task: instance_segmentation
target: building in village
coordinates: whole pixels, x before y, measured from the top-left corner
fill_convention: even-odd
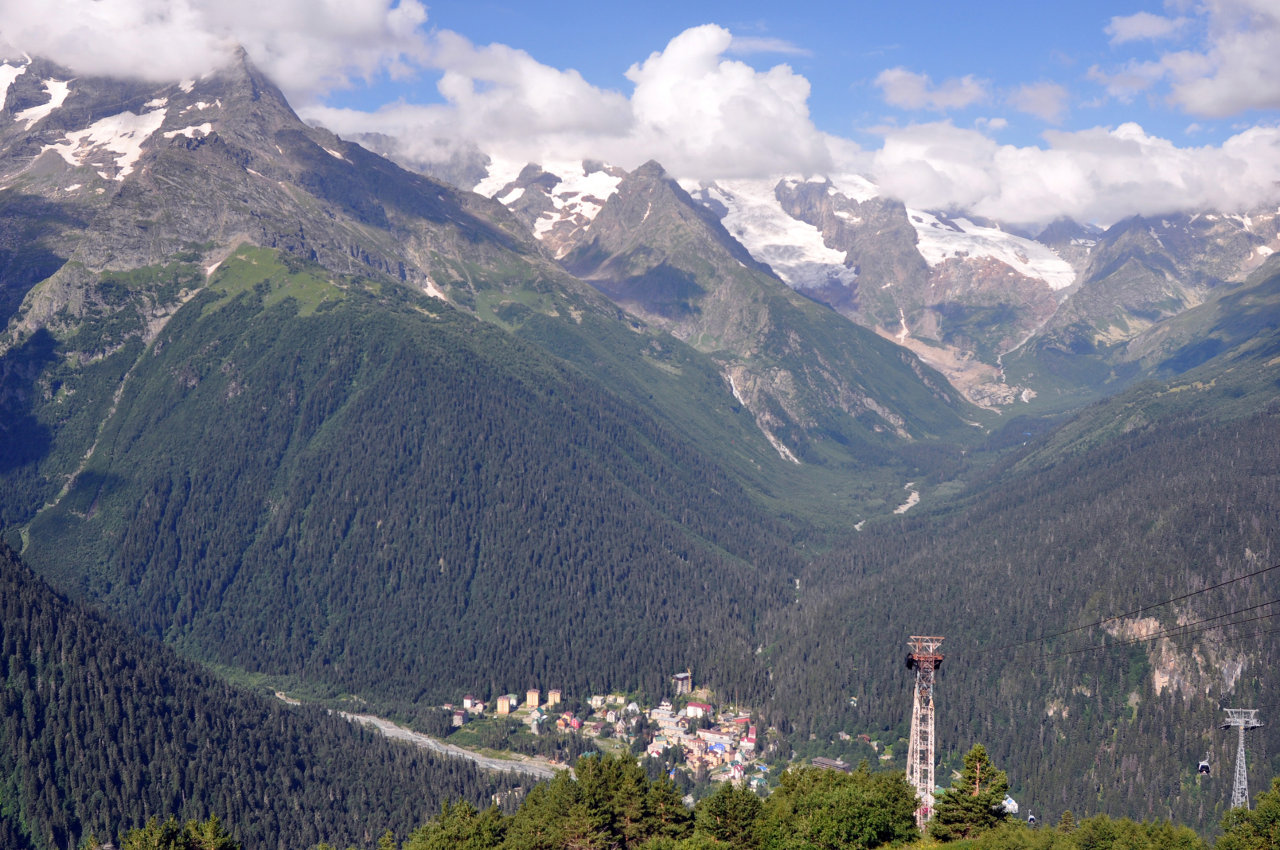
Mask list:
[[[698,702],[690,702],[686,705],[685,712],[686,717],[702,719],[713,714],[713,707],[709,704]]]

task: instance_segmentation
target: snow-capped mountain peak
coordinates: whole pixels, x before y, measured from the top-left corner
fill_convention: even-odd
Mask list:
[[[494,198],[531,224],[534,235],[548,246],[558,259],[569,251],[577,233],[588,228],[610,197],[616,192],[625,172],[598,162],[552,162],[515,167],[511,162],[495,162],[490,164],[488,175],[475,187],[475,191]]]
[[[757,260],[770,266],[777,275],[794,288],[803,289],[828,286],[832,284],[851,285],[858,275],[847,266],[845,253],[827,246],[821,231],[813,225],[788,215],[777,200],[776,189],[780,182],[792,183],[818,182],[826,186],[828,192],[836,192],[835,187],[827,180],[815,181],[792,177],[779,178],[722,180],[706,183],[683,181],[681,185],[692,196],[721,214],[723,225]]]

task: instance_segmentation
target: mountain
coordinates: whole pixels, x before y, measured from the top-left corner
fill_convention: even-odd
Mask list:
[[[41,509],[27,527],[26,557],[59,585],[99,599],[148,633],[167,636],[202,658],[242,669],[305,676],[341,689],[405,701],[445,701],[470,688],[496,694],[545,683],[581,693],[602,690],[618,680],[657,689],[670,672],[701,662],[741,671],[763,612],[781,603],[798,560],[788,552],[785,528],[755,507],[727,475],[641,411],[536,349],[421,296],[368,295],[357,282],[338,284],[317,268],[294,273],[267,249],[243,249],[230,257],[211,281],[137,357],[92,452],[64,494]],[[643,658],[630,651],[637,639],[650,642]],[[540,635],[559,635],[553,652]],[[547,598],[577,601],[548,607]]]
[[[1270,219],[1187,218],[1180,237],[1134,221],[1102,233],[1061,221],[1033,239],[994,222],[904,208],[855,177],[681,185],[654,163],[627,172],[597,163],[489,169],[480,195],[443,185],[302,122],[244,57],[219,73],[171,87],[77,76],[37,60],[10,68],[0,120],[0,287],[9,316],[0,361],[0,525],[39,575],[198,660],[294,682],[407,715],[463,693],[558,687],[576,695],[619,689],[664,696],[671,671],[691,668],[721,699],[751,706],[799,752],[876,759],[900,769],[911,693],[900,660],[908,634],[946,634],[939,706],[940,775],[975,743],[984,743],[1035,811],[1159,815],[1210,828],[1226,797],[1193,770],[1206,749],[1223,765],[1230,744],[1211,732],[1221,704],[1269,704],[1271,637],[1244,629],[1273,597],[1259,581],[1274,561],[1276,280]],[[979,411],[900,340],[974,378],[998,413]],[[1280,767],[1266,731],[1255,780]],[[474,176],[477,160],[463,156],[450,168]]]
[[[1280,419],[1275,390],[1280,349],[1280,263],[1272,257],[1240,286],[1224,287],[1205,302],[1135,338],[1151,374],[1161,374],[1081,410],[1045,432],[1023,433],[1027,419],[1013,421],[992,440],[1018,447],[991,467],[965,470],[965,490],[901,518],[874,523],[814,561],[801,580],[804,591],[772,648],[779,716],[798,724],[795,737],[837,742],[837,732],[864,732],[890,742],[905,734],[909,682],[899,663],[907,634],[944,635],[947,660],[937,693],[941,771],[957,765],[969,741],[992,742],[995,762],[1010,766],[1014,797],[1042,819],[1055,820],[1063,809],[1169,819],[1211,832],[1229,804],[1236,738],[1216,730],[1225,707],[1269,705],[1278,687],[1267,661],[1277,649],[1273,592],[1278,549],[1272,518],[1280,514],[1280,479],[1275,475]],[[1249,783],[1256,790],[1280,772],[1275,729],[1250,732]],[[1208,751],[1216,778],[1199,777],[1195,768]]]
[[[907,209],[901,202],[882,196],[875,185],[856,175],[719,181],[687,185],[697,197],[720,216],[738,239],[793,287],[831,306],[850,319],[905,346],[945,375],[972,400],[989,407],[1012,403],[1024,388],[1004,385],[999,369],[999,355],[1014,348],[1053,313],[1064,289],[1075,279],[1072,267],[1048,247],[995,226],[945,214]]]
[[[867,328],[906,347],[944,374],[971,402],[996,409],[1059,411],[1119,389],[1113,370],[1125,381],[1142,375],[1108,353],[1112,347],[1198,303],[1215,287],[1241,281],[1280,245],[1275,210],[1259,210],[1243,216],[1207,212],[1123,221],[1105,230],[1061,219],[1033,236],[1001,224],[947,212],[909,209],[857,174],[745,180],[685,181],[682,188],[712,212],[756,263],[764,265],[792,287]],[[487,194],[521,191],[516,183],[505,183],[491,173],[476,189]],[[562,227],[557,206],[540,210],[541,228]],[[581,215],[570,232],[580,235],[589,224]],[[574,173],[574,165],[559,164],[554,177]],[[554,240],[557,253],[569,250]]]
[[[1140,340],[1148,334],[1161,335],[1163,324],[1241,283],[1280,246],[1280,222],[1275,211],[1229,216],[1212,213],[1173,215],[1159,219],[1134,218],[1116,224],[1099,237],[1077,287],[1045,327],[1020,350],[1004,359],[1006,374],[1013,380],[1038,383],[1042,393],[1060,407],[1116,389],[1128,381],[1152,375],[1141,357],[1132,356],[1146,347]]]
[[[1280,433],[1275,396],[1275,333],[1273,328],[1252,349],[1230,353],[1173,382],[1144,384],[1085,410],[1045,436],[1022,436],[1025,447],[992,470],[974,470],[965,494],[901,518],[871,524],[818,559],[801,579],[802,594],[768,654],[778,690],[776,721],[794,723],[793,739],[824,742],[816,752],[854,756],[867,750],[840,743],[839,735],[864,734],[892,746],[889,764],[901,764],[911,702],[910,673],[900,666],[908,634],[944,635],[945,662],[936,693],[940,776],[955,768],[971,742],[986,742],[995,762],[1008,768],[1015,799],[1042,821],[1055,822],[1064,810],[1167,819],[1210,833],[1229,806],[1236,737],[1217,730],[1224,708],[1272,705],[1277,685],[1268,662],[1276,650],[1274,595],[1280,489],[1275,472]],[[1249,735],[1249,787],[1264,788],[1280,769],[1275,729],[1270,725]],[[1215,774],[1201,778],[1195,770],[1207,751]]]
[[[246,847],[300,847],[327,840],[340,846],[371,841],[370,831],[392,828],[401,834],[439,811],[442,803],[463,798],[483,807],[497,794],[515,790],[512,779],[486,777],[467,763],[391,742],[318,707],[296,707],[231,686],[153,641],[55,593],[0,542],[0,643],[4,686],[0,688],[0,844],[13,850],[47,850],[77,846],[90,833],[105,841],[156,816],[221,817]]]
[[[980,413],[962,401],[941,376],[906,352],[788,288],[728,233],[715,216],[695,201],[653,161],[626,175],[595,163],[568,169],[566,177],[529,166],[512,182],[495,189],[494,196],[508,204],[570,271],[646,322],[667,331],[718,361],[730,386],[783,457],[796,463],[851,465],[861,469],[907,463],[910,476],[920,471],[910,456],[920,444],[964,441]]]
[[[3,440],[0,523],[34,568],[67,592],[104,601],[110,610],[199,658],[254,671],[303,675],[320,684],[397,704],[454,698],[472,688],[498,693],[544,681],[575,690],[660,687],[671,670],[714,664],[730,689],[759,687],[747,659],[767,611],[784,604],[799,563],[788,522],[767,513],[744,487],[783,465],[706,357],[633,317],[558,267],[500,204],[414,174],[298,120],[274,87],[243,58],[202,80],[161,87],[72,75],[36,60],[14,76],[0,123],[0,206],[12,220],[30,221],[33,207],[52,209],[34,247],[56,271],[32,284],[33,272],[6,276],[0,286],[18,304],[0,361]]]

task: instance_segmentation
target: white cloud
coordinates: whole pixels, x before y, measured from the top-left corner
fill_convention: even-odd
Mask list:
[[[1203,53],[1183,52],[1166,55],[1161,59],[1172,79],[1171,100],[1191,113],[1211,117],[1223,117],[1250,109],[1280,109],[1280,80],[1276,73],[1277,46],[1280,42],[1280,6],[1272,0],[1208,0],[1210,45]]]
[[[963,108],[985,100],[988,96],[986,83],[971,76],[950,79],[935,88],[929,75],[912,72],[900,66],[880,72],[874,83],[881,89],[885,101],[892,106],[907,109],[927,109],[939,111]]]
[[[1160,37],[1184,32],[1194,26],[1203,31],[1202,49],[1167,51],[1153,61],[1130,62],[1117,71],[1091,68],[1090,77],[1106,86],[1110,96],[1126,102],[1136,93],[1167,85],[1167,100],[1191,114],[1219,118],[1254,109],[1280,109],[1280,77],[1275,72],[1275,58],[1280,40],[1280,5],[1274,0],[1203,0],[1194,7],[1195,17],[1168,19],[1145,13],[1113,19],[1107,30],[1116,44],[1139,39]]]
[[[764,53],[804,56],[812,55],[811,51],[783,39],[768,37],[739,36],[735,35],[732,38],[728,52],[735,55],[748,55]]]
[[[1047,148],[998,145],[978,131],[961,129],[946,122],[891,131],[874,157],[873,176],[886,191],[914,207],[964,210],[1015,224],[1044,224],[1061,215],[1105,225],[1134,214],[1153,215],[1191,209],[1245,210],[1280,199],[1280,127],[1254,127],[1229,139],[1220,147],[1180,148],[1167,140],[1151,136],[1134,124],[1072,132],[1052,131],[1045,134]]]
[[[728,30],[707,24],[681,33],[661,52],[628,69],[627,76],[636,86],[630,102],[637,122],[635,141],[655,154],[670,169],[684,176],[716,167],[726,170],[724,176],[741,176],[766,170],[811,172],[828,169],[831,164],[825,137],[816,130],[809,116],[807,102],[810,90],[808,81],[783,64],[761,72],[744,63],[720,58],[734,40]]]
[[[1184,17],[1170,18],[1146,12],[1140,12],[1129,16],[1117,16],[1112,18],[1104,31],[1110,36],[1110,42],[1115,45],[1133,41],[1169,38],[1177,34],[1187,26],[1189,20]]]
[[[1061,121],[1066,111],[1069,94],[1066,88],[1059,84],[1050,82],[1040,82],[1023,85],[1009,94],[1009,103],[1019,111],[1036,116],[1047,122],[1055,124]]]
[[[243,45],[260,68],[293,98],[303,100],[380,72],[401,73],[422,61],[424,48],[420,28],[426,20],[426,9],[419,0],[275,0],[269,4],[251,0],[41,0],[0,0],[0,55],[26,53],[43,56],[82,73],[120,74],[165,81],[199,75],[229,61],[233,47]]]
[[[499,159],[525,162],[596,157],[629,168],[654,158],[676,176],[754,176],[764,173],[830,170],[833,140],[815,129],[808,112],[809,82],[784,64],[761,72],[742,62],[723,58],[735,40],[727,29],[708,25],[687,30],[625,73],[635,87],[630,97],[589,85],[576,71],[563,71],[543,65],[524,52],[500,45],[477,47],[454,33],[438,33],[429,62],[445,71],[439,87],[448,104],[440,106],[391,105],[373,114],[317,108],[304,113],[340,133],[374,130],[401,138],[408,156],[420,157],[472,143]]]
[[[1115,71],[1107,71],[1096,65],[1091,67],[1086,74],[1088,78],[1104,86],[1108,96],[1124,103],[1130,103],[1135,96],[1151,89],[1164,77],[1166,72],[1159,63],[1134,61]]]
[[[439,160],[456,151],[479,149],[511,163],[594,158],[631,168],[653,157],[677,177],[699,179],[762,177],[784,173],[865,173],[914,207],[965,210],[1016,223],[1039,224],[1061,215],[1103,223],[1133,214],[1211,207],[1237,210],[1280,199],[1280,126],[1247,127],[1218,147],[1180,148],[1133,125],[1046,134],[1041,146],[1001,145],[988,135],[1006,127],[1005,118],[982,118],[969,130],[941,122],[884,129],[881,149],[868,152],[850,140],[819,132],[808,115],[809,82],[785,63],[761,70],[727,56],[736,49],[765,47],[712,24],[687,30],[627,71],[631,93],[597,88],[576,72],[544,65],[525,52],[499,44],[479,46],[452,32],[425,29],[426,10],[419,0],[284,0],[268,5],[244,0],[48,0],[43,4],[0,0],[0,55],[20,49],[68,64],[79,72],[131,73],[172,80],[217,66],[237,42],[294,98],[302,113],[342,133],[381,132],[397,138],[412,159]],[[1129,95],[1163,85],[1189,110],[1216,115],[1280,102],[1280,90],[1268,66],[1272,45],[1280,42],[1280,13],[1262,0],[1202,0],[1193,20],[1207,22],[1211,35],[1201,52],[1176,52],[1094,77]],[[365,75],[408,72],[418,68],[437,69],[443,104],[392,103],[373,113],[322,107],[305,99]],[[912,108],[957,109],[989,98],[987,84],[968,76],[936,85],[926,76],[895,67],[877,79],[888,101]],[[1007,103],[1054,121],[1065,107],[1066,93],[1051,82],[1015,89]]]

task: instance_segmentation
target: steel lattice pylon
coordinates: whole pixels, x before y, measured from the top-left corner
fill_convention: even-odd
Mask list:
[[[922,829],[931,816],[934,802],[935,774],[934,699],[935,672],[944,659],[938,651],[943,638],[936,636],[910,636],[909,643],[911,650],[906,659],[907,667],[915,670],[916,676],[906,773],[908,782],[915,788],[920,804],[916,814],[917,825]]]
[[[1258,709],[1225,709],[1229,719],[1219,728],[1226,729],[1236,727],[1239,731],[1239,738],[1231,805],[1232,809],[1240,807],[1249,808],[1249,801],[1244,734],[1248,729],[1258,728],[1263,725],[1257,718]]]

